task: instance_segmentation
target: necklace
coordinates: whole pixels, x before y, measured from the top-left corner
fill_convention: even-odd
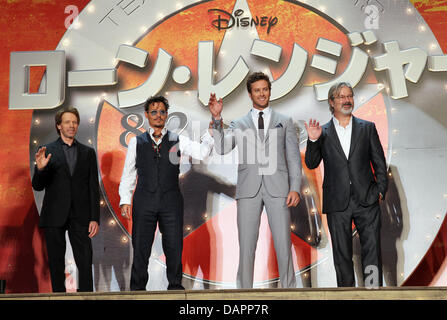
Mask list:
[[[157,159],[161,158],[160,150],[161,148],[161,144],[158,145],[153,142],[155,141],[152,141],[152,145],[154,152],[155,152],[154,157]]]

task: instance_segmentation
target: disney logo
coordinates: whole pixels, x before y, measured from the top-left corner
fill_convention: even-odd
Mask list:
[[[244,10],[240,9],[236,10],[233,14],[220,9],[209,9],[208,12],[217,12],[217,19],[212,21],[212,26],[219,30],[223,30],[233,28],[234,26],[239,27],[251,27],[256,26],[267,27],[267,35],[270,31],[273,26],[275,26],[278,22],[278,18],[271,16],[256,16],[251,18],[249,17],[242,17]]]

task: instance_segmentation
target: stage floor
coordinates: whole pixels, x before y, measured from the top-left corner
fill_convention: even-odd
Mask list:
[[[66,293],[48,293],[26,294],[0,294],[0,300],[447,300],[447,287],[384,287],[377,289],[355,288],[315,288],[293,289],[253,289],[249,290],[237,289],[213,290],[156,291],[136,292],[125,291],[121,292]]]

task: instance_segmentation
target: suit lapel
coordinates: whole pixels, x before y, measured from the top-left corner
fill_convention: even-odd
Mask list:
[[[269,125],[266,131],[264,128],[264,141],[267,141],[269,135],[269,131],[274,128],[275,128],[279,121],[279,118],[276,112],[272,110],[271,112],[269,124]],[[258,140],[260,140],[258,133],[257,135],[257,130],[255,124],[254,124],[252,115],[250,110],[249,112],[244,118],[246,124],[250,129],[254,130]]]
[[[257,132],[256,127],[253,121],[251,113],[251,109],[245,117],[244,116],[244,121],[246,125],[246,126],[255,131],[255,133]]]
[[[267,141],[269,134],[270,130],[275,128],[278,124],[279,122],[279,118],[277,113],[273,110],[271,112],[269,124],[267,130],[264,130],[264,141]],[[252,115],[250,110],[246,116],[244,117],[244,121],[247,126],[248,127],[254,131],[256,135],[258,140],[260,140],[258,133],[257,135],[257,130],[255,124],[254,124]]]
[[[56,144],[56,148],[58,155],[57,155],[58,157],[61,161],[65,171],[69,177],[70,175],[71,177],[67,161],[62,146],[63,141],[58,141]],[[60,140],[62,139],[60,138],[59,138]]]
[[[77,143],[77,157],[75,167],[73,171],[73,176],[76,175],[77,172],[82,164],[83,163],[87,161],[86,157],[87,153],[87,149],[78,142]],[[68,168],[68,165],[67,166]]]
[[[250,129],[253,130],[255,136],[257,141],[262,142],[260,137],[259,136],[257,129],[253,121],[252,113],[251,112],[251,108],[250,110],[246,116],[244,118],[245,125]],[[265,141],[265,136],[264,139]]]
[[[269,125],[268,128],[268,129],[265,134],[265,141],[267,141],[269,136],[270,130],[275,128],[276,126],[279,122],[279,118],[277,113],[273,110],[271,112]]]
[[[353,115],[352,118],[352,126],[351,141],[350,145],[349,158],[351,158],[353,152],[356,146],[359,139],[362,124],[358,122],[356,118]]]
[[[271,129],[275,128],[279,121],[279,119],[278,114],[274,111],[272,109],[271,113],[269,127],[267,128]]]
[[[335,127],[333,120],[332,118],[329,123],[328,130],[329,134],[327,136],[331,138],[334,145],[336,149],[343,157],[343,158],[347,160],[339,139]]]

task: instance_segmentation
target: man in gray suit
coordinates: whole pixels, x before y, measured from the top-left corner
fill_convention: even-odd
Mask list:
[[[276,112],[268,105],[271,91],[271,84],[268,76],[259,71],[250,75],[247,81],[247,90],[253,106],[247,115],[232,121],[228,130],[223,130],[221,113],[223,108],[222,99],[217,100],[215,94],[211,94],[208,106],[212,115],[212,128],[216,151],[220,154],[229,153],[236,145],[239,154],[238,174],[236,190],[238,235],[239,239],[239,264],[237,276],[237,288],[253,288],[253,282],[255,253],[258,236],[262,210],[265,206],[277,256],[278,266],[282,288],[296,287],[296,283],[293,265],[291,249],[290,207],[298,204],[300,200],[299,192],[301,181],[301,160],[296,130],[291,118],[287,117]]]

